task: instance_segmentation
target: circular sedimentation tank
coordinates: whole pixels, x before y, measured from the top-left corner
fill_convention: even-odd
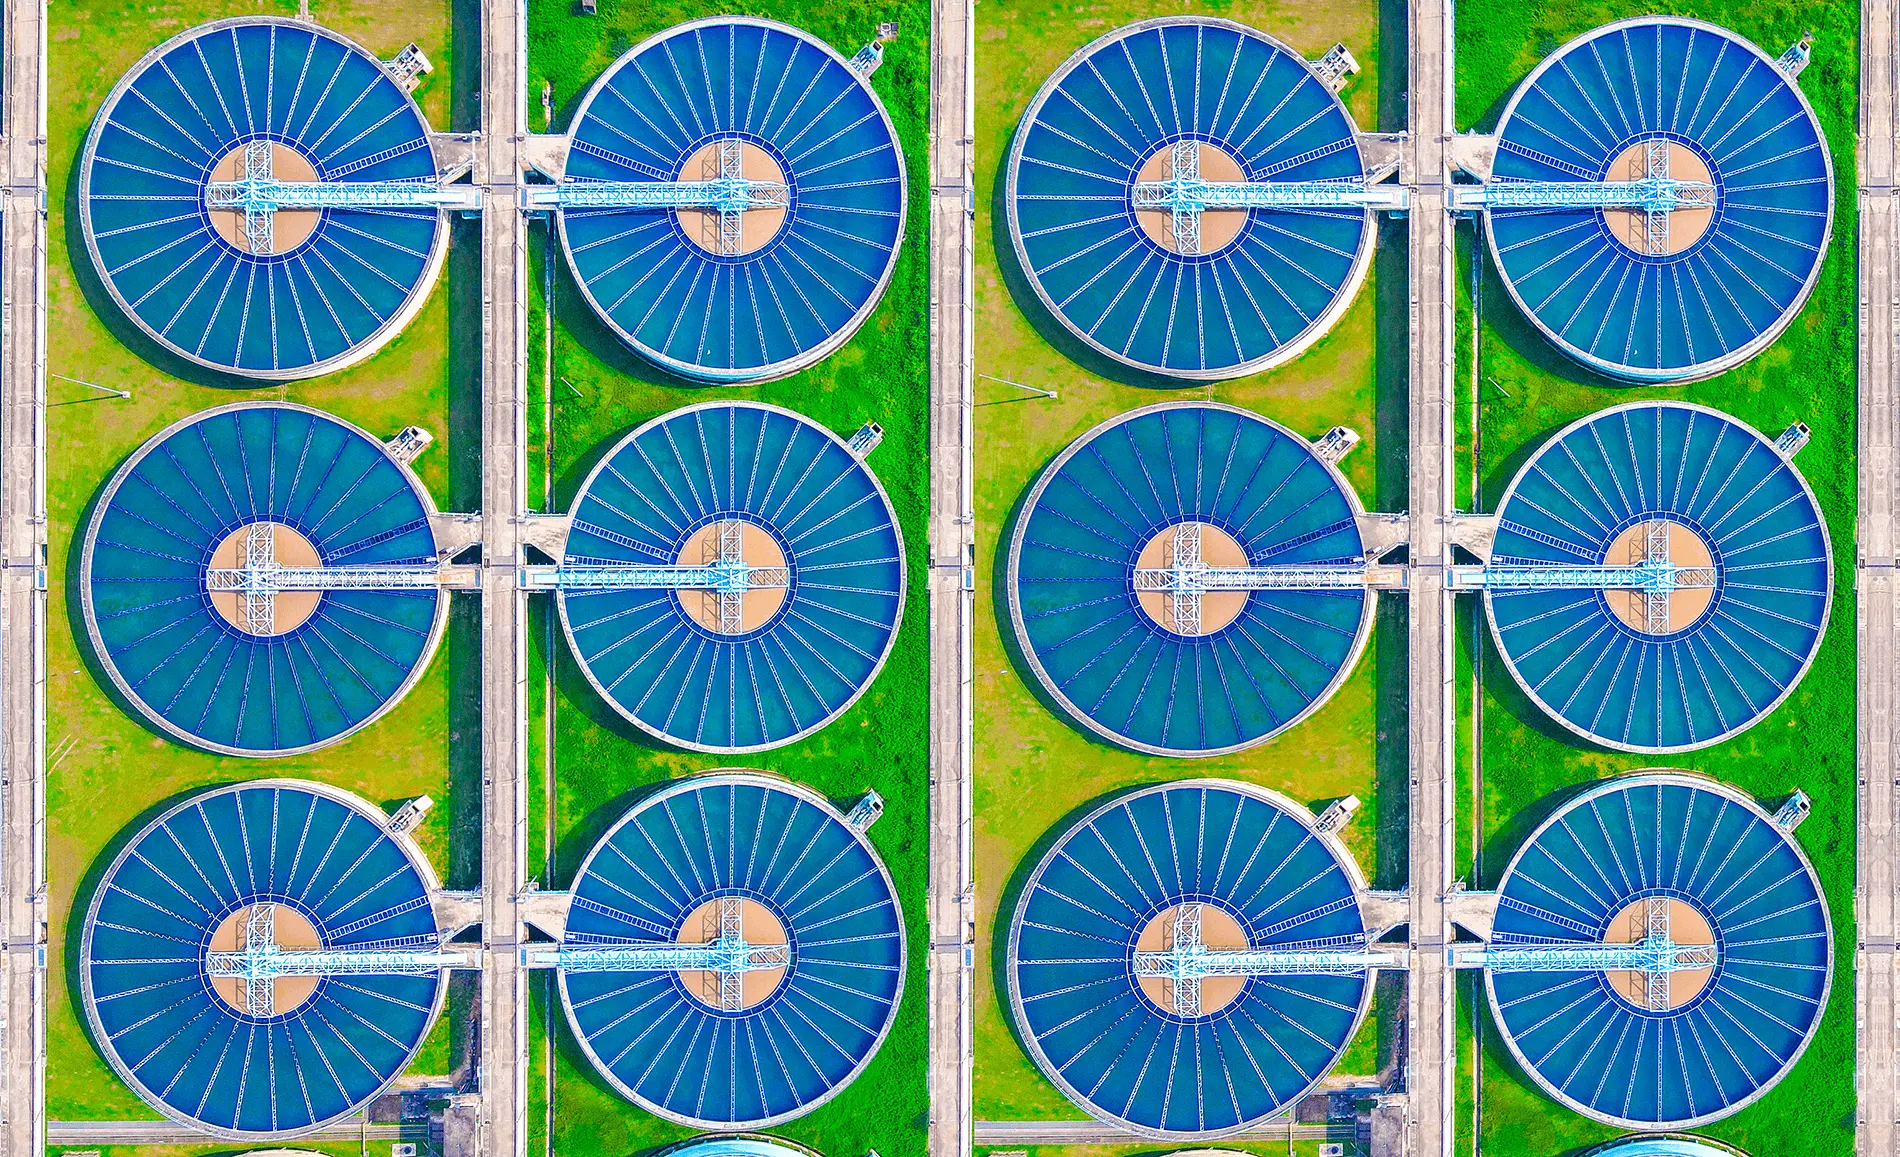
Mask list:
[[[261,620],[250,617],[239,594],[211,590],[211,572],[245,565],[252,535],[268,537],[272,557],[283,566],[425,565],[437,562],[431,501],[416,477],[375,438],[335,417],[289,403],[255,402],[222,406],[185,418],[147,441],[119,468],[100,495],[84,539],[79,592],[88,635],[114,686],[149,724],[173,738],[217,753],[250,756],[290,755],[342,740],[386,712],[419,677],[440,637],[448,596],[437,587],[277,593]]]
[[[1724,28],[1680,17],[1644,17],[1608,24],[1570,42],[1540,64],[1514,92],[1499,121],[1492,183],[1630,181],[1656,174],[1713,188],[1710,196],[1663,213],[1654,237],[1650,213],[1591,208],[1497,208],[1484,213],[1491,251],[1506,287],[1532,324],[1560,350],[1598,373],[1641,383],[1680,381],[1717,374],[1756,355],[1784,330],[1815,285],[1831,231],[1833,168],[1818,121],[1801,91],[1763,50]]]
[[[79,224],[93,267],[112,299],[152,342],[196,365],[249,378],[284,381],[326,373],[365,358],[396,335],[426,297],[442,264],[448,233],[445,209],[434,207],[343,207],[277,212],[268,250],[258,253],[247,240],[245,214],[208,207],[207,186],[248,174],[253,148],[269,150],[272,174],[284,181],[433,182],[438,176],[427,125],[411,97],[366,49],[309,21],[241,16],[191,28],[149,52],[118,82],[95,119],[77,168]]]
[[[1622,1128],[1691,1127],[1732,1114],[1759,1097],[1793,1066],[1811,1039],[1827,1000],[1832,966],[1831,928],[1817,878],[1797,843],[1751,799],[1733,788],[1684,773],[1650,772],[1605,781],[1562,805],[1530,835],[1502,875],[1491,944],[1577,946],[1643,939],[1636,912],[1654,899],[1668,903],[1670,937],[1678,944],[1715,946],[1713,967],[1671,973],[1667,998],[1653,1004],[1631,988],[1630,974],[1586,971],[1485,972],[1493,1016],[1512,1055],[1539,1086],[1571,1109]]]
[[[1143,1136],[1165,1139],[1227,1136],[1298,1103],[1335,1065],[1364,1012],[1373,988],[1368,973],[1211,977],[1199,983],[1196,999],[1186,1002],[1167,980],[1136,973],[1136,953],[1167,949],[1183,907],[1196,906],[1200,941],[1209,948],[1292,948],[1364,944],[1366,934],[1356,899],[1364,883],[1348,858],[1316,830],[1310,814],[1274,793],[1239,782],[1197,780],[1140,789],[1104,802],[1067,826],[1035,867],[1010,920],[1007,984],[1017,1029],[1041,1071],[1090,1116]]]
[[[829,1100],[863,1070],[888,1032],[903,990],[905,959],[903,921],[889,874],[867,837],[827,802],[805,788],[758,773],[720,772],[676,782],[640,802],[601,837],[576,875],[562,949],[623,945],[658,947],[708,942],[719,930],[712,913],[723,899],[740,903],[746,943],[785,948],[785,967],[746,972],[738,1001],[721,1002],[716,978],[700,971],[560,971],[562,999],[576,1037],[605,1080],[624,1096],[667,1119],[702,1129],[762,1127],[803,1115]]]
[[[1368,268],[1375,233],[1371,209],[1360,206],[1213,209],[1197,214],[1197,240],[1189,247],[1176,236],[1170,212],[1135,208],[1135,186],[1172,177],[1179,147],[1193,148],[1200,177],[1218,182],[1363,182],[1366,174],[1351,121],[1341,102],[1298,53],[1241,23],[1205,17],[1168,17],[1119,28],[1079,50],[1043,86],[1020,121],[1006,166],[1007,221],[1018,262],[1041,304],[1071,336],[1100,355],[1138,371],[1191,380],[1218,380],[1257,372],[1295,356],[1323,334],[1347,307]]]
[[[1361,652],[1372,621],[1374,597],[1362,583],[1327,589],[1266,589],[1210,592],[1198,599],[1191,625],[1178,620],[1171,595],[1137,588],[1137,572],[1173,566],[1179,530],[1191,532],[1201,560],[1211,566],[1363,566],[1367,559],[1357,523],[1358,501],[1346,480],[1303,439],[1266,419],[1233,407],[1209,403],[1163,403],[1115,417],[1079,437],[1044,470],[1026,498],[1012,537],[1007,576],[1012,625],[1040,685],[1074,721],[1104,739],[1150,754],[1205,756],[1234,751],[1262,742],[1305,718],[1331,695]]]
[[[1551,568],[1635,566],[1648,556],[1652,531],[1665,535],[1671,564],[1707,571],[1710,581],[1665,593],[1667,614],[1651,620],[1645,592],[1567,588],[1486,590],[1486,608],[1505,664],[1531,699],[1567,729],[1606,748],[1652,753],[1688,750],[1718,742],[1751,727],[1787,697],[1810,665],[1827,622],[1833,588],[1830,545],[1817,501],[1803,478],[1769,439],[1739,421],[1711,409],[1675,401],[1618,406],[1573,422],[1536,451],[1511,482],[1500,503],[1491,566]]]
[[[567,589],[558,596],[564,628],[590,682],[623,717],[664,742],[700,752],[749,752],[779,746],[812,733],[845,711],[874,680],[893,644],[906,594],[903,543],[889,499],[873,473],[836,434],[788,410],[756,403],[720,402],[688,407],[639,426],[604,457],[582,486],[564,549],[563,566],[698,566],[717,558],[723,535],[737,535],[740,559],[749,567],[783,568],[784,583],[746,592],[737,619],[722,618],[717,598],[704,591],[657,589]]]
[[[564,183],[709,181],[723,173],[728,150],[738,176],[783,187],[782,203],[743,211],[734,237],[721,236],[721,213],[667,208],[571,206],[559,211],[558,223],[571,270],[590,304],[619,338],[655,365],[686,378],[718,384],[778,378],[819,361],[847,341],[872,312],[891,278],[904,226],[907,194],[902,154],[887,113],[870,85],[832,48],[799,28],[753,17],[723,16],[676,25],[629,50],[589,89],[573,119]]]
[[[315,783],[263,780],[202,791],[164,810],[132,836],[105,872],[86,912],[78,971],[89,1029],[116,1073],[159,1113],[197,1129],[234,1140],[302,1135],[361,1110],[410,1064],[440,1008],[444,974],[280,977],[271,984],[268,1014],[248,1003],[236,980],[208,975],[207,954],[244,948],[257,909],[269,909],[274,943],[284,948],[437,948],[441,938],[428,897],[436,882],[427,864],[406,838],[388,833],[384,813],[353,795]]]

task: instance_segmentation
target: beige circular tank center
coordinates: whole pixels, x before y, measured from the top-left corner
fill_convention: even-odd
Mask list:
[[[273,943],[282,948],[317,948],[323,946],[317,929],[307,917],[287,905],[275,904],[273,915]],[[271,981],[273,1015],[282,1015],[300,1006],[314,994],[320,977],[311,976],[277,977]],[[226,917],[214,931],[209,947],[209,951],[224,952],[241,951],[247,948],[246,935],[248,922],[254,909],[265,905],[245,905]],[[243,981],[233,977],[213,977],[211,983],[219,998],[238,1012],[248,1012]]]
[[[1648,213],[1630,210],[1604,210],[1605,221],[1618,241],[1635,252],[1653,256],[1678,254],[1693,246],[1712,226],[1714,208],[1684,208],[1667,213],[1668,238],[1660,253],[1651,253],[1648,231]],[[1675,180],[1713,183],[1709,168],[1694,151],[1676,142],[1667,142],[1668,175]],[[1647,175],[1648,141],[1638,141],[1619,154],[1605,174],[1608,181],[1629,181],[1642,179]]]
[[[1247,224],[1249,209],[1208,209],[1200,213],[1200,254],[1216,253],[1233,243]],[[1241,166],[1231,154],[1212,144],[1198,142],[1199,174],[1203,180],[1215,182],[1237,182],[1246,179]],[[1159,210],[1140,210],[1135,213],[1138,224],[1151,240],[1170,252],[1180,252],[1173,231],[1173,213]],[[1155,150],[1143,163],[1136,176],[1137,183],[1159,182],[1172,177],[1172,143]]]
[[[321,600],[321,593],[314,591],[290,591],[271,595],[272,620],[269,629],[260,629],[250,624],[246,611],[244,596],[232,591],[208,591],[214,609],[229,623],[249,635],[281,635],[295,629],[313,615]],[[297,567],[321,566],[321,559],[313,545],[296,530],[281,524],[269,524],[272,530],[274,561],[282,566]],[[213,552],[209,567],[217,570],[241,568],[245,565],[248,535],[255,524],[246,524],[227,535]]]
[[[783,226],[788,214],[786,207],[748,209],[740,214],[740,235],[737,247],[737,255],[749,254],[762,248],[774,238]],[[692,244],[710,253],[720,254],[720,216],[717,212],[694,210],[676,210],[675,217]],[[785,184],[785,174],[773,157],[764,150],[748,142],[739,142],[741,174],[749,180]],[[711,141],[696,151],[684,163],[677,179],[683,182],[709,181],[720,177],[720,141]]]
[[[788,585],[751,587],[741,597],[741,619],[738,634],[748,633],[770,622],[784,604],[789,594]],[[738,522],[741,538],[740,559],[751,568],[786,568],[787,560],[784,551],[772,535],[756,524]],[[686,567],[710,566],[720,559],[723,522],[713,522],[694,534],[682,548],[675,565]],[[719,594],[713,591],[684,590],[677,593],[683,608],[700,626],[716,634],[723,634]]]
[[[1236,919],[1224,910],[1210,904],[1201,904],[1200,932],[1203,945],[1210,949],[1236,949],[1248,947],[1247,935]],[[1200,1010],[1202,1017],[1217,1013],[1238,998],[1247,978],[1243,976],[1214,976],[1200,979]],[[1165,951],[1172,948],[1175,919],[1181,905],[1174,905],[1158,913],[1144,926],[1136,944],[1137,952]],[[1160,977],[1144,976],[1136,978],[1141,990],[1156,1005],[1171,1013],[1178,1013],[1173,981]]]
[[[769,909],[749,898],[741,901],[741,927],[744,940],[754,946],[783,946],[789,942],[781,923]],[[704,944],[718,939],[721,929],[721,898],[703,903],[690,914],[680,930],[678,942],[682,944]],[[752,1008],[770,997],[783,981],[788,969],[779,967],[743,973],[741,980],[740,1008]],[[678,973],[691,996],[711,1008],[721,1009],[721,977],[715,972],[683,971]]]
[[[1199,635],[1212,634],[1232,623],[1245,609],[1249,595],[1243,591],[1215,591],[1201,594]],[[1249,561],[1239,543],[1224,531],[1210,524],[1199,522],[1201,561],[1210,567],[1245,567]],[[1174,527],[1170,526],[1157,534],[1144,546],[1136,562],[1137,569],[1166,569],[1174,566]],[[1175,630],[1174,595],[1159,591],[1140,591],[1136,595],[1138,603],[1151,620],[1170,631]]]
[[[313,234],[321,220],[321,210],[281,210],[272,214],[272,239],[271,254],[283,254],[297,248]],[[315,182],[318,176],[312,164],[300,153],[283,144],[271,142],[272,174],[277,180],[289,182]],[[223,239],[243,252],[251,252],[243,213],[229,210],[207,210],[213,227]],[[210,180],[216,182],[235,181],[247,175],[243,164],[248,145],[240,145],[214,164]]]
[[[1713,586],[1680,587],[1667,595],[1668,616],[1665,634],[1685,629],[1699,620],[1713,602],[1716,590]],[[1680,568],[1712,568],[1714,564],[1710,547],[1695,531],[1679,523],[1668,522],[1668,559]],[[1617,537],[1608,550],[1603,565],[1614,567],[1637,565],[1647,560],[1650,522],[1637,522]],[[1638,632],[1649,634],[1648,593],[1638,590],[1610,590],[1604,592],[1611,611],[1626,625]]]
[[[1668,902],[1670,939],[1678,945],[1693,946],[1712,945],[1715,941],[1711,927],[1698,910],[1682,901],[1671,898]],[[1604,942],[1610,944],[1637,943],[1648,936],[1648,899],[1630,903],[1614,917],[1604,935]],[[1679,1008],[1693,1000],[1711,981],[1714,969],[1708,968],[1669,973],[1669,995],[1665,1010]],[[1648,1009],[1648,982],[1646,974],[1639,972],[1607,972],[1605,977],[1618,995],[1638,1009]]]

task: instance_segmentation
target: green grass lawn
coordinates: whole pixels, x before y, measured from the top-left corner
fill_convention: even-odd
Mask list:
[[[469,362],[450,353],[469,332],[440,287],[401,336],[362,366],[307,383],[253,390],[207,384],[167,362],[162,369],[121,338],[131,327],[83,276],[83,242],[69,225],[74,162],[107,91],[145,51],[178,32],[214,17],[263,13],[295,15],[295,1],[217,0],[55,0],[49,10],[49,373],[132,390],[127,402],[56,377],[48,381],[50,589],[47,668],[48,829],[52,953],[47,992],[48,1044],[47,1109],[54,1119],[115,1119],[153,1116],[110,1071],[86,1035],[72,982],[77,926],[69,917],[130,827],[182,793],[211,784],[273,775],[319,779],[388,806],[425,792],[438,802],[418,836],[439,874],[452,884],[472,885],[479,817],[478,737],[472,715],[479,619],[457,606],[442,645],[421,680],[385,718],[341,745],[277,761],[210,756],[161,738],[114,703],[78,637],[84,633],[67,587],[89,504],[112,470],[142,442],[172,422],[207,407],[244,399],[280,398],[320,407],[383,437],[412,422],[433,431],[439,442],[417,465],[439,506],[469,508],[479,468],[467,455],[475,412],[466,389]],[[445,0],[356,0],[316,5],[323,22],[386,56],[414,39],[438,65],[420,94],[436,128],[446,128],[453,96],[453,40],[465,31]]]
[[[1364,67],[1344,96],[1362,130],[1403,119],[1396,92],[1380,83],[1381,5],[1374,0],[1293,6],[1269,3],[1059,2],[1032,0],[978,5],[976,36],[976,370],[975,488],[978,573],[975,667],[975,837],[979,942],[975,1094],[978,1119],[1078,1119],[1084,1115],[1039,1073],[1016,1039],[1006,1007],[1003,954],[1008,912],[1045,835],[1084,804],[1125,786],[1193,777],[1243,778],[1317,805],[1351,792],[1364,802],[1345,836],[1363,868],[1380,883],[1396,887],[1404,873],[1404,622],[1396,604],[1382,609],[1366,654],[1329,703],[1286,735],[1241,754],[1196,761],[1142,756],[1095,741],[1044,707],[1017,660],[1000,587],[1016,505],[1039,471],[1070,441],[1115,414],[1164,400],[1210,399],[1254,410],[1310,438],[1339,423],[1355,428],[1364,440],[1343,463],[1346,474],[1369,509],[1403,509],[1406,483],[1401,448],[1404,439],[1405,281],[1403,231],[1385,228],[1372,276],[1334,330],[1308,353],[1279,370],[1209,387],[1155,389],[1096,373],[1073,360],[1019,307],[1016,293],[1030,293],[1015,269],[1000,204],[1000,174],[1016,124],[1040,85],[1075,49],[1123,24],[1154,16],[1194,13],[1229,17],[1265,31],[1314,59],[1337,40],[1346,43]],[[1369,1021],[1347,1054],[1351,1065],[1377,1065],[1380,1028]],[[1056,400],[1040,399],[997,378],[1059,392]]]
[[[1735,784],[1772,806],[1796,787],[1812,795],[1815,812],[1797,834],[1820,875],[1833,918],[1837,960],[1832,998],[1812,1047],[1786,1079],[1750,1108],[1705,1130],[1762,1156],[1849,1153],[1853,1144],[1853,913],[1855,777],[1853,559],[1856,467],[1854,134],[1858,84],[1857,8],[1827,3],[1755,4],[1732,0],[1630,4],[1572,0],[1467,0],[1457,11],[1459,123],[1491,129],[1505,96],[1537,61],[1574,36],[1616,17],[1659,11],[1699,16],[1734,29],[1776,55],[1809,27],[1818,31],[1813,62],[1800,79],[1826,130],[1836,175],[1834,239],[1813,297],[1785,335],[1769,350],[1735,371],[1690,386],[1631,390],[1578,371],[1539,338],[1515,310],[1491,266],[1483,273],[1481,463],[1485,506],[1490,508],[1532,447],[1574,418],[1627,400],[1664,397],[1696,401],[1736,415],[1772,437],[1796,419],[1811,425],[1814,439],[1795,461],[1821,500],[1837,564],[1833,618],[1812,669],[1788,701],[1757,726],[1728,742],[1684,756],[1646,757],[1585,749],[1544,718],[1518,688],[1488,641],[1482,656],[1483,882],[1491,885],[1527,832],[1576,786],[1608,774],[1657,765],[1689,767]],[[1558,1154],[1614,1133],[1562,1108],[1539,1092],[1511,1060],[1486,1017],[1481,1149],[1494,1157]]]
[[[710,4],[706,0],[654,4],[603,0],[597,19],[575,15],[572,4],[548,2],[530,7],[530,125],[539,132],[542,83],[550,84],[555,129],[563,129],[580,95],[621,53],[670,25],[700,16],[743,11],[811,31],[849,57],[886,20],[898,20],[901,31],[873,80],[903,143],[911,176],[906,236],[891,286],[859,334],[822,364],[771,384],[740,389],[699,389],[662,376],[619,343],[590,310],[556,254],[552,315],[537,301],[531,311],[531,417],[548,425],[547,440],[534,442],[534,493],[548,483],[555,507],[566,508],[590,466],[638,423],[686,405],[725,398],[757,399],[795,409],[845,437],[868,420],[884,427],[884,443],[869,458],[894,503],[910,559],[908,610],[886,667],[863,699],[823,730],[804,741],[763,754],[725,757],[660,750],[597,697],[537,601],[531,613],[540,660],[552,667],[551,700],[543,691],[549,667],[538,668],[531,721],[540,755],[551,752],[557,785],[551,807],[540,799],[532,812],[538,859],[553,848],[545,880],[564,884],[601,834],[644,789],[679,776],[725,766],[761,767],[806,784],[846,807],[868,788],[882,792],[888,809],[871,833],[907,910],[909,968],[904,999],[889,1039],[858,1079],[832,1102],[772,1131],[835,1155],[860,1154],[873,1146],[887,1157],[921,1153],[926,1112],[923,915],[927,861],[927,638],[924,614],[927,500],[928,293],[926,235],[929,6],[921,0]],[[616,1157],[688,1135],[616,1095],[595,1073],[559,1016],[554,1035],[553,1133],[546,1138],[565,1157]],[[548,267],[545,229],[535,227],[530,283],[540,293]],[[551,747],[539,738],[552,710]]]

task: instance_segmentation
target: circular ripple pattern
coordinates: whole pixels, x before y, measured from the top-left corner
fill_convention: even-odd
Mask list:
[[[1563,806],[1532,835],[1502,876],[1493,943],[1600,943],[1619,913],[1638,898],[1667,895],[1694,908],[1713,929],[1719,959],[1713,977],[1693,1001],[1665,1013],[1645,1012],[1618,996],[1604,973],[1486,973],[1493,1012],[1515,1057],[1547,1092],[1578,1111],[1623,1128],[1688,1127],[1733,1113],[1756,1098],[1793,1065],[1809,1040],[1827,999],[1832,935],[1816,877],[1797,845],[1748,798],[1723,785],[1686,776],[1645,774],[1604,783]]]
[[[1666,141],[1716,185],[1716,211],[1704,234],[1679,252],[1652,257],[1619,241],[1602,210],[1502,209],[1485,214],[1493,255],[1513,296],[1544,335],[1571,356],[1599,372],[1636,381],[1670,381],[1711,375],[1753,356],[1781,333],[1817,279],[1831,224],[1833,176],[1818,122],[1801,92],[1758,47],[1717,26],[1673,17],[1652,17],[1609,24],[1573,41],[1533,71],[1509,102],[1499,124],[1494,180],[1575,182],[1630,178],[1618,163],[1647,141]]]
[[[1157,754],[1214,755],[1259,743],[1299,721],[1327,698],[1356,658],[1370,624],[1373,600],[1363,587],[1326,590],[1249,591],[1237,617],[1211,634],[1179,635],[1144,611],[1133,588],[1136,564],[1155,537],[1176,524],[1194,521],[1229,536],[1251,565],[1364,563],[1364,550],[1355,519],[1357,503],[1343,478],[1296,435],[1251,413],[1212,403],[1177,403],[1143,408],[1099,425],[1062,452],[1036,482],[1017,524],[1008,567],[1012,620],[1025,654],[1045,688],[1084,727],[1121,745]]]
[[[791,946],[792,965],[770,997],[737,1013],[717,1011],[690,989],[678,973],[566,972],[561,973],[563,998],[573,1030],[604,1077],[622,1094],[666,1118],[704,1129],[764,1126],[807,1113],[833,1096],[856,1076],[884,1040],[901,995],[905,965],[902,918],[887,871],[866,838],[818,796],[794,785],[756,775],[722,773],[676,783],[639,804],[603,836],[577,874],[564,946],[676,943],[685,925],[709,900],[738,895],[771,911]]]
[[[902,158],[887,113],[867,83],[830,46],[791,26],[747,17],[723,17],[677,25],[629,51],[592,87],[575,116],[566,175],[570,181],[658,182],[699,179],[698,161],[714,142],[737,139],[767,156],[791,191],[786,219],[767,243],[739,256],[721,256],[698,243],[671,210],[570,208],[558,214],[568,260],[590,303],[625,343],[670,372],[715,383],[779,377],[821,359],[848,339],[874,307],[891,277],[905,216],[906,192]]]
[[[432,181],[437,175],[427,127],[413,101],[368,51],[310,22],[249,17],[208,24],[181,34],[148,54],[114,89],[95,122],[79,167],[81,224],[94,267],[115,300],[146,334],[171,352],[200,365],[249,377],[290,380],[322,373],[364,357],[394,336],[428,291],[447,241],[444,213],[432,208],[335,208],[323,210],[310,238],[282,254],[255,256],[222,233],[204,204],[213,171],[250,141],[275,141],[280,159],[293,154],[321,181]]]
[[[1673,402],[1632,404],[1603,411],[1570,425],[1536,453],[1512,482],[1500,505],[1493,565],[1603,566],[1614,545],[1638,524],[1662,521],[1690,532],[1709,548],[1717,580],[1712,600],[1693,622],[1658,636],[1634,629],[1617,613],[1606,593],[1584,589],[1490,590],[1485,599],[1499,646],[1516,679],[1539,705],[1571,730],[1607,747],[1651,753],[1706,747],[1747,728],[1778,705],[1804,674],[1820,642],[1832,594],[1830,546],[1816,501],[1805,481],[1765,437],[1732,418],[1702,407]]]
[[[1296,52],[1241,24],[1209,18],[1164,18],[1119,28],[1082,49],[1046,82],[1023,117],[1008,164],[1008,222],[1018,258],[1041,302],[1070,332],[1100,353],[1139,370],[1192,379],[1221,379],[1252,373],[1295,355],[1323,333],[1348,303],[1369,262],[1373,230],[1367,209],[1248,210],[1234,243],[1200,256],[1176,253],[1143,227],[1131,205],[1135,182],[1160,179],[1150,162],[1177,141],[1200,141],[1208,179],[1286,182],[1362,181],[1365,175],[1352,125],[1342,104]],[[1205,162],[1215,157],[1235,170],[1219,176]]]
[[[741,522],[768,535],[790,571],[789,594],[767,623],[738,635],[709,630],[672,590],[564,591],[559,602],[570,642],[594,686],[627,719],[669,743],[695,750],[737,752],[779,746],[811,733],[848,708],[876,676],[893,642],[904,599],[903,548],[893,509],[875,477],[836,435],[789,410],[736,401],[690,407],[652,421],[631,433],[600,463],[581,490],[564,552],[567,565],[675,565],[698,534],[716,522]]]
[[[87,911],[80,974],[89,1026],[115,1070],[146,1102],[173,1119],[228,1137],[295,1136],[357,1112],[409,1065],[436,1012],[443,987],[440,975],[325,977],[308,999],[288,1012],[260,1019],[241,1012],[218,996],[204,972],[204,957],[221,922],[263,901],[293,910],[315,928],[324,946],[436,948],[438,933],[428,895],[434,876],[404,843],[382,830],[387,817],[360,799],[321,785],[268,780],[206,791],[167,810],[134,836],[108,869]]]
[[[1153,919],[1190,900],[1219,910],[1243,930],[1251,947],[1358,947],[1364,936],[1353,873],[1290,803],[1239,782],[1195,781],[1138,790],[1097,808],[1064,832],[1036,869],[1012,918],[1008,967],[1012,1011],[1038,1065],[1074,1102],[1099,1119],[1153,1137],[1219,1136],[1240,1130],[1294,1103],[1331,1069],[1353,1033],[1371,988],[1366,974],[1248,977],[1233,1000],[1208,1017],[1182,1018],[1146,997],[1132,974],[1137,941]]]
[[[248,524],[266,521],[293,530],[314,547],[322,565],[431,564],[437,558],[428,497],[412,474],[366,433],[317,411],[284,403],[243,403],[205,411],[170,427],[145,444],[118,470],[102,495],[85,539],[81,594],[91,642],[117,687],[152,724],[186,743],[231,755],[287,755],[335,742],[369,723],[395,702],[420,673],[438,638],[448,598],[436,590],[358,589],[323,592],[308,619],[281,635],[250,635],[220,613],[207,592],[207,572],[218,547]]]

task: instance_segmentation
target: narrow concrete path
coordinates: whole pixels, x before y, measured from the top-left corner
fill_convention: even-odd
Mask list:
[[[1859,187],[1859,509],[1856,578],[1858,597],[1858,779],[1856,1014],[1858,1026],[1857,1151],[1865,1157],[1886,1157],[1900,1144],[1900,1092],[1896,1088],[1900,987],[1897,983],[1895,938],[1900,929],[1900,875],[1896,875],[1896,780],[1900,778],[1894,711],[1899,705],[1896,636],[1900,629],[1900,588],[1895,582],[1896,540],[1900,538],[1900,464],[1895,461],[1900,434],[1900,284],[1896,280],[1896,239],[1900,237],[1895,180],[1900,114],[1896,107],[1896,60],[1900,58],[1900,7],[1895,0],[1863,0]]]
[[[43,1088],[45,1038],[43,985],[46,943],[44,836],[44,719],[46,566],[45,413],[46,102],[44,0],[7,0],[4,10],[5,77],[0,102],[0,149],[6,168],[4,190],[0,190],[0,412],[0,911],[6,942],[0,958],[4,1027],[0,1032],[0,1157],[40,1157],[46,1145]]]
[[[973,0],[933,0],[930,161],[930,262],[932,355],[930,385],[931,482],[929,596],[931,666],[928,920],[929,1078],[930,1109],[927,1148],[932,1157],[961,1157],[972,1150],[974,884],[972,857],[972,633],[974,592],[966,588],[966,568],[973,566],[972,429],[973,86]]]
[[[483,340],[481,391],[483,580],[482,584],[483,964],[481,977],[480,1120],[474,1143],[482,1157],[519,1157],[525,1150],[528,997],[517,949],[526,936],[519,899],[527,881],[526,722],[527,647],[525,594],[516,588],[522,526],[529,505],[526,485],[527,221],[519,202],[526,132],[526,0],[481,0],[481,130],[474,179],[486,188],[482,218]],[[455,1157],[465,1133],[452,1129],[444,1142],[449,1157]]]
[[[1454,938],[1446,897],[1455,875],[1454,613],[1447,579],[1454,552],[1449,532],[1454,500],[1454,225],[1448,211],[1451,135],[1454,131],[1453,8],[1451,0],[1408,0],[1408,138],[1400,175],[1411,187],[1409,268],[1410,318],[1409,406],[1410,648],[1408,752],[1410,767],[1409,915],[1411,967],[1408,973],[1408,1154],[1412,1157],[1451,1157],[1455,1136],[1455,987],[1448,947]]]

